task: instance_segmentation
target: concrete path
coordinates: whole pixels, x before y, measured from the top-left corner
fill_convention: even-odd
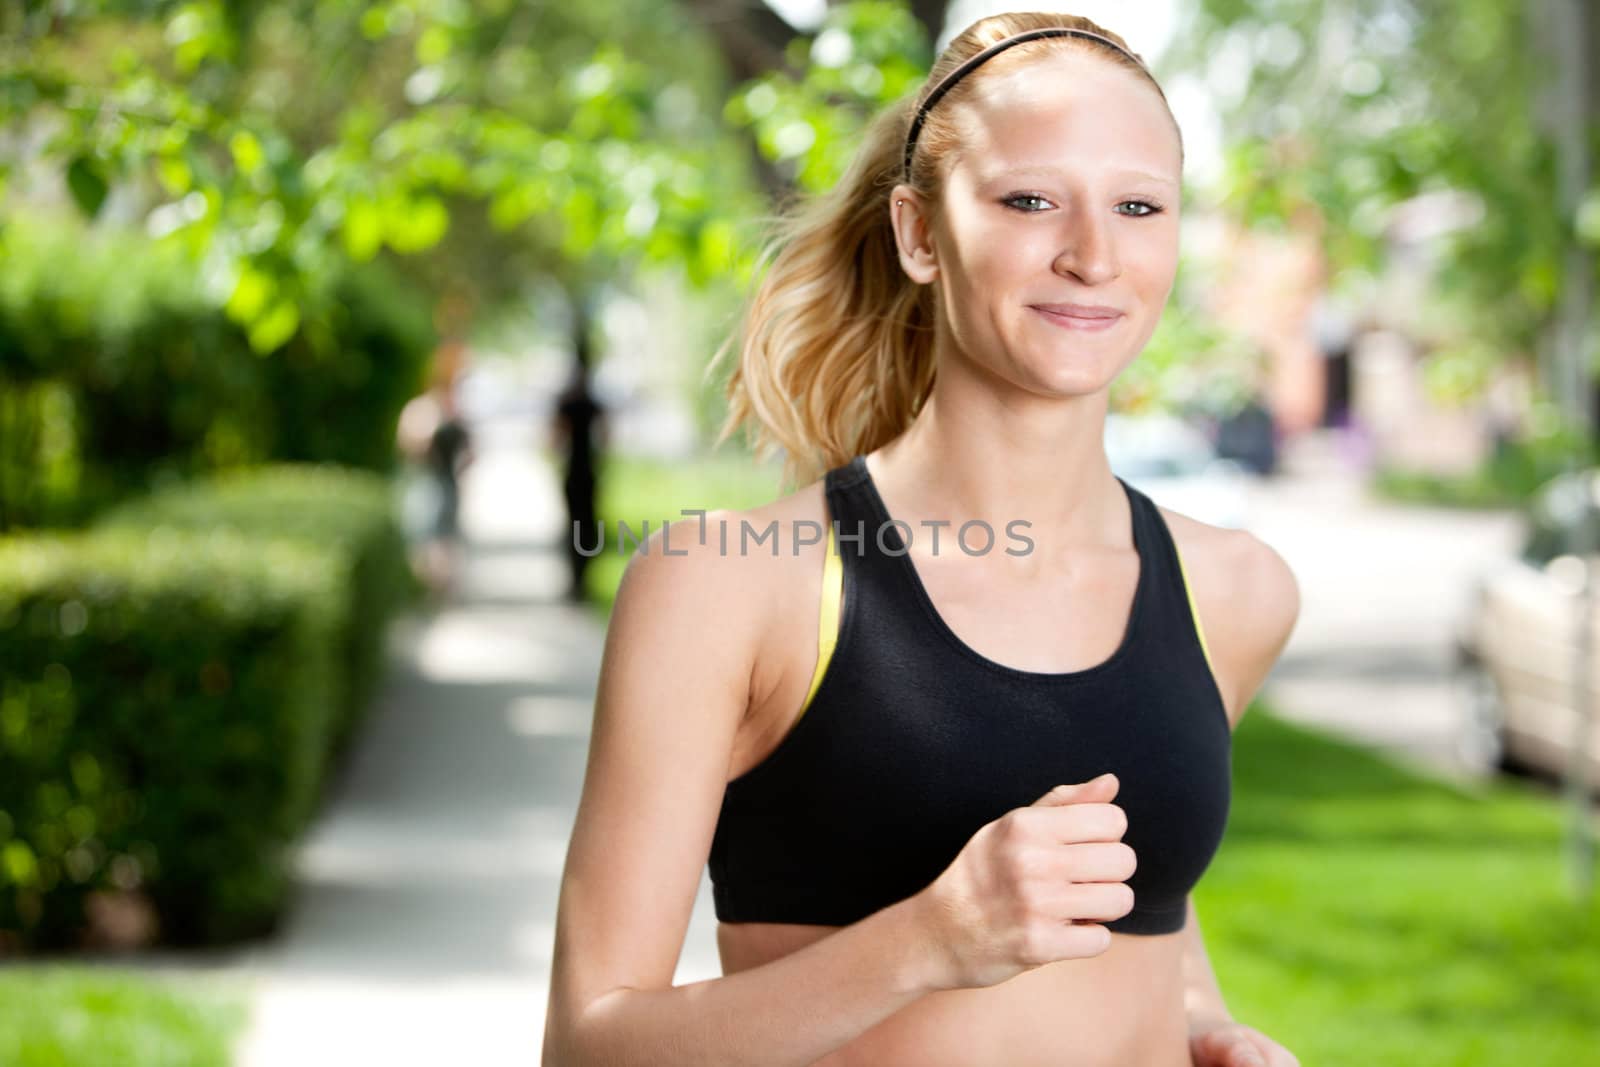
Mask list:
[[[253,1024],[238,1051],[238,1067],[289,1067],[463,1063],[525,1067],[539,1063],[559,879],[582,780],[604,626],[590,613],[560,601],[565,566],[553,550],[559,533],[559,487],[523,427],[483,426],[478,460],[463,483],[463,523],[469,542],[456,601],[429,615],[404,619],[395,632],[391,677],[352,761],[301,853],[296,901],[282,938],[238,961],[256,988]],[[690,981],[718,975],[708,881],[702,873],[702,895],[677,980]]]
[[[281,939],[240,959],[230,971],[256,983],[254,1022],[239,1050],[239,1067],[461,1062],[481,1067],[538,1063],[559,878],[582,780],[603,627],[592,615],[561,603],[557,485],[520,427],[486,426],[481,435],[481,457],[464,484],[464,522],[470,544],[457,602],[396,628],[393,674],[344,779],[304,845],[293,913]],[[1294,458],[1303,476],[1266,484],[1254,492],[1252,528],[1285,555],[1302,581],[1303,619],[1266,689],[1286,716],[1382,744],[1422,763],[1447,768],[1456,707],[1447,693],[1447,629],[1475,568],[1510,543],[1509,520],[1398,508],[1372,502],[1312,446]],[[676,980],[681,983],[719,975],[705,872]]]

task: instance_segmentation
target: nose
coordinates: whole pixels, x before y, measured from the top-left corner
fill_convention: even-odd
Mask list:
[[[1052,265],[1055,272],[1073,275],[1086,285],[1097,285],[1116,278],[1120,273],[1120,262],[1117,256],[1110,220],[1100,216],[1092,209],[1080,205],[1076,210],[1064,213],[1061,249]]]

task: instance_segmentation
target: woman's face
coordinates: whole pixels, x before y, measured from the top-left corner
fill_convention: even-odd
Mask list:
[[[1136,355],[1155,331],[1177,268],[1181,158],[1178,138],[1162,100],[1138,75],[1088,55],[1070,54],[1038,59],[979,84],[953,117],[964,131],[959,155],[947,162],[939,220],[927,228],[908,186],[897,186],[890,199],[901,241],[901,261],[911,278],[937,284],[951,341],[958,353],[1023,388],[1043,394],[1074,395],[1103,390]],[[1093,319],[1051,313],[1051,306],[1070,304],[1109,307],[1111,318]]]

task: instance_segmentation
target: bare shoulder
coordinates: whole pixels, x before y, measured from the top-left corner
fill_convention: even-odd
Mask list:
[[[1277,550],[1249,530],[1212,525],[1162,506],[1161,512],[1183,557],[1185,574],[1196,604],[1231,723],[1236,726],[1288,641],[1300,614],[1300,587],[1291,567]]]
[[[692,628],[713,627],[739,643],[748,690],[748,710],[758,708],[793,668],[779,655],[807,647],[806,640],[794,641],[797,620],[808,619],[813,632],[826,544],[827,510],[820,479],[760,505],[743,509],[713,509],[672,522],[650,534],[629,560],[617,597],[617,611],[671,612],[673,618]]]
[[[766,666],[759,652],[776,598],[790,596],[790,575],[800,575],[805,553],[821,564],[817,545],[805,545],[793,556],[795,537],[780,520],[804,512],[804,503],[786,498],[747,511],[717,510],[669,522],[636,546],[626,564],[606,633],[585,775],[562,878],[552,962],[548,1048],[564,1048],[592,1003],[618,989],[665,989],[671,985],[732,765],[745,758],[749,747],[745,718]]]

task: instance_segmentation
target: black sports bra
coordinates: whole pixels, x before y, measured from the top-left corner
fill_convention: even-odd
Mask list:
[[[1029,805],[1052,787],[1115,771],[1129,828],[1121,839],[1137,853],[1133,911],[1104,925],[1116,933],[1166,934],[1183,928],[1188,894],[1211,861],[1222,839],[1231,797],[1231,732],[1175,543],[1155,503],[1119,477],[1130,504],[1140,573],[1122,642],[1109,658],[1084,670],[1062,673],[1030,672],[994,662],[964,643],[940,617],[905,550],[902,528],[891,522],[861,455],[825,474],[825,490],[832,518],[819,627],[822,646],[810,694],[801,716],[769,756],[726,786],[708,860],[718,920],[846,925],[921,890],[943,871],[980,827],[1015,807]]]

